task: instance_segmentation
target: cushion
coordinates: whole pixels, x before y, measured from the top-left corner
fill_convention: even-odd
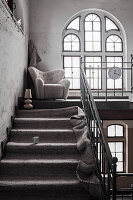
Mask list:
[[[64,91],[64,87],[62,85],[58,84],[45,84],[44,87],[44,92],[45,98],[51,99],[52,97],[52,99],[63,98]]]

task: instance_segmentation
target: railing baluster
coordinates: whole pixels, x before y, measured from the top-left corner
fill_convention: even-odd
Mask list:
[[[97,108],[92,95],[91,90],[88,84],[88,82],[83,69],[81,65],[81,99],[83,104],[84,112],[85,112],[87,125],[89,130],[90,138],[92,144],[95,157],[96,161],[97,170],[99,178],[103,187],[104,199],[110,199],[110,188],[112,179],[113,179],[112,192],[112,194],[113,200],[116,200],[116,164],[115,159],[112,159],[112,157],[104,132]],[[99,153],[98,150],[98,143],[99,145]],[[98,153],[100,154],[98,159]],[[112,166],[112,162],[113,160],[113,164]]]

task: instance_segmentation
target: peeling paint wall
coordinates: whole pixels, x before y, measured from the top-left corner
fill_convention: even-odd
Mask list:
[[[73,15],[82,10],[87,9],[93,8],[100,9],[107,11],[114,15],[120,21],[124,27],[127,35],[128,51],[128,61],[130,58],[130,54],[133,53],[133,41],[132,37],[133,33],[133,11],[132,13],[133,7],[133,0],[92,0],[64,0],[31,0],[30,3],[30,37],[34,42],[37,48],[42,59],[42,63],[40,68],[47,70],[57,68],[61,68],[62,66],[61,56],[62,46],[61,35],[62,37],[62,31],[65,24]]]
[[[23,4],[21,6],[21,10],[22,8],[25,16],[25,18],[23,18],[24,30],[24,34],[21,30],[17,25],[17,21],[11,17],[10,11],[4,2],[4,1],[0,0],[0,141],[6,138],[6,129],[11,123],[10,119],[14,112],[15,105],[17,104],[18,98],[18,97],[23,96],[25,80],[24,82],[24,76],[25,70],[27,66],[27,55],[28,33],[28,15],[29,17],[28,10],[28,0],[23,0]]]

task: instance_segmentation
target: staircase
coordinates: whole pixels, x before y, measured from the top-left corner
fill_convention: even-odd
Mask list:
[[[45,200],[43,199],[50,200],[88,200],[95,199],[90,197],[88,193],[77,179],[76,172],[78,161],[80,157],[76,144],[76,140],[70,121],[70,116],[75,115],[76,109],[66,108],[61,108],[59,109],[47,109],[19,110],[14,121],[14,126],[11,131],[10,140],[7,144],[6,149],[6,154],[0,162],[0,199],[3,200]],[[39,136],[39,144],[33,144],[32,138],[35,136]]]

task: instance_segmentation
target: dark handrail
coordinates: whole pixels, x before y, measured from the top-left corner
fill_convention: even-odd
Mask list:
[[[110,192],[112,188],[112,200],[116,200],[116,168],[117,158],[112,158],[112,156],[107,142],[106,139],[99,114],[90,88],[82,65],[82,59],[81,61],[81,69],[80,73],[81,77],[80,78],[81,94],[81,98],[84,110],[86,117],[87,124],[89,131],[89,135],[93,148],[95,156],[97,169],[98,171],[99,177],[101,181],[103,187],[104,199],[111,199],[111,194]]]

